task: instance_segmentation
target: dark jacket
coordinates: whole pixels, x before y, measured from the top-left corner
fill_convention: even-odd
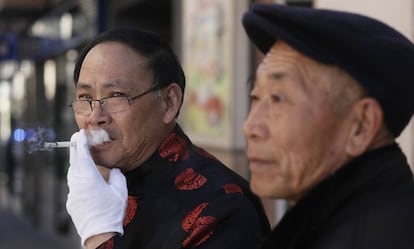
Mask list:
[[[310,191],[293,207],[285,215],[261,248],[266,249],[384,249],[414,249],[414,188],[413,177],[404,155],[396,143],[367,153],[356,159]]]
[[[177,249],[181,248],[210,249],[248,249],[255,248],[264,235],[270,232],[270,227],[260,200],[250,192],[249,185],[247,181],[224,165],[213,156],[204,150],[194,145],[178,126],[160,146],[156,152],[143,164],[126,174],[129,195],[126,216],[124,222],[124,235],[115,237],[98,247],[108,249]]]

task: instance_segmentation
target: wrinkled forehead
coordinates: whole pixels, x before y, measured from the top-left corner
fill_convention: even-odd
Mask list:
[[[305,89],[320,87],[324,88],[334,81],[339,79],[346,75],[346,73],[335,65],[328,65],[317,61],[301,53],[290,46],[286,43],[280,40],[278,40],[268,51],[259,66],[256,72],[256,79],[260,75],[265,76],[274,74],[283,75],[296,80],[302,84]]]
[[[306,57],[300,53],[300,52],[296,50],[288,44],[281,40],[279,40],[275,42],[266,55],[274,55],[278,53],[282,53],[291,54],[291,56],[302,57]]]
[[[305,70],[307,71],[310,69],[314,70],[316,69],[320,72],[322,64],[310,58],[296,50],[283,41],[278,40],[269,50],[266,54],[264,58],[259,67],[266,67],[278,69],[281,68],[285,69],[294,68],[298,69],[301,71]]]
[[[139,85],[140,84],[153,84],[153,76],[152,71],[148,67],[148,59],[145,57],[137,53],[131,48],[123,43],[110,41],[98,44],[92,48],[85,57],[79,72],[78,84],[90,84],[98,82],[112,87],[116,85],[129,84]]]
[[[322,77],[324,70],[318,65],[319,63],[295,50],[287,44],[281,41],[277,41],[269,50],[258,67],[255,76],[256,80],[260,79],[285,79],[291,82],[299,83],[306,91],[310,87],[309,84],[313,82],[317,78]],[[257,84],[257,81],[254,83]]]
[[[83,60],[81,70],[84,65],[89,61],[97,62],[115,65],[120,66],[125,64],[126,65],[130,64],[141,67],[147,67],[148,58],[139,53],[134,49],[130,46],[121,42],[115,41],[106,41],[95,45],[95,46],[90,49]]]

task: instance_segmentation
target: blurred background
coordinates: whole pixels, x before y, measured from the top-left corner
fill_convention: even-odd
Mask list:
[[[281,0],[277,1],[229,0],[0,0],[0,230],[0,244],[3,249],[24,248],[80,248],[79,239],[65,210],[65,204],[67,192],[66,173],[68,166],[68,149],[58,149],[51,151],[42,150],[39,144],[44,141],[67,140],[77,129],[72,112],[68,105],[73,98],[74,84],[72,79],[74,64],[80,49],[97,34],[112,27],[129,25],[157,32],[169,42],[179,56],[185,71],[188,85],[184,104],[179,122],[195,143],[206,148],[238,173],[248,179],[248,165],[244,153],[245,142],[241,132],[241,126],[248,110],[248,91],[247,81],[264,55],[251,46],[241,26],[241,16],[253,2],[275,2],[291,5],[320,8],[330,8],[355,11],[381,19],[412,39],[414,34],[414,2],[410,0]],[[414,157],[414,126],[412,122],[398,139],[413,166]],[[263,200],[271,224],[275,225],[287,207],[283,201]]]

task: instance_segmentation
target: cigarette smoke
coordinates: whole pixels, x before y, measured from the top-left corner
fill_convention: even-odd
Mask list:
[[[102,144],[105,142],[111,141],[111,140],[108,133],[103,129],[89,129],[88,134],[88,145],[90,146],[94,146]]]
[[[35,129],[29,129],[25,131],[25,138],[24,140],[26,144],[27,148],[27,152],[30,154],[37,151],[51,151],[54,149],[53,147],[45,146],[44,145],[45,142],[54,142],[56,139],[56,135],[53,129],[41,128],[37,128]],[[89,129],[88,132],[88,146],[96,146],[101,144],[105,142],[111,141],[111,140],[107,132],[103,129]]]
[[[36,151],[48,151],[52,150],[52,148],[46,147],[44,146],[44,142],[53,141],[56,139],[56,135],[54,131],[51,129],[42,128],[39,128],[35,129],[30,129],[26,130],[26,134],[25,141],[27,146],[27,150],[29,154],[30,154]]]

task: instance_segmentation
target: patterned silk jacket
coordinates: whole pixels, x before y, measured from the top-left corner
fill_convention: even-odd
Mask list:
[[[260,200],[250,192],[247,181],[224,165],[213,156],[204,150],[194,145],[177,124],[175,129],[148,160],[134,170],[126,173],[129,194],[128,205],[124,222],[124,235],[114,237],[97,248],[102,249],[177,249],[181,248],[212,249],[255,249],[262,239],[271,230]]]

